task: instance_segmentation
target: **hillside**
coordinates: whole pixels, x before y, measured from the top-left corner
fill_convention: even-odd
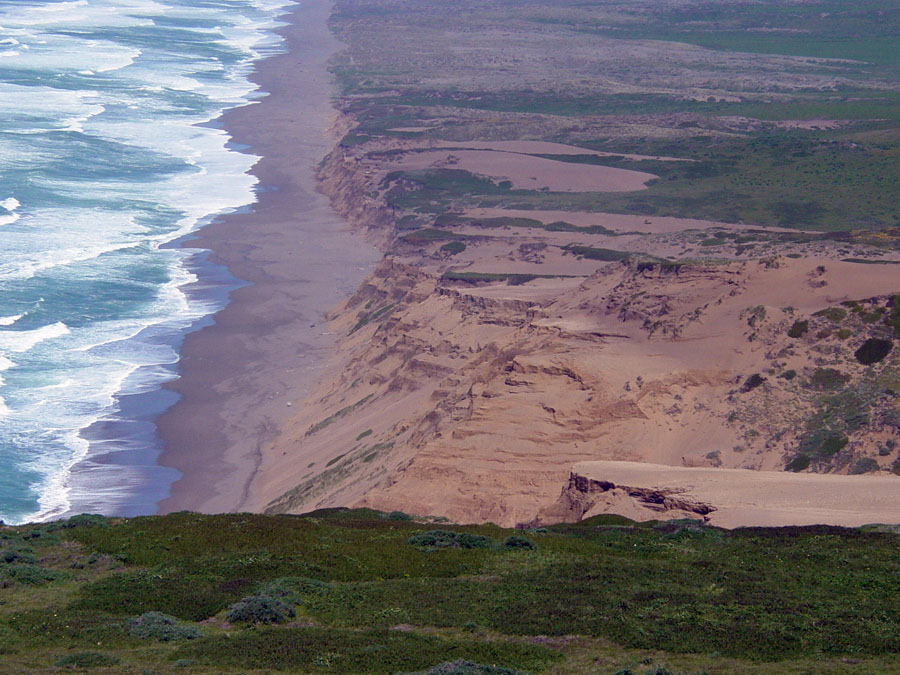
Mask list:
[[[896,527],[849,529],[823,527],[721,530],[695,521],[637,522],[606,515],[574,524],[524,530],[416,521],[401,513],[327,510],[298,516],[176,514],[120,520],[88,515],[49,524],[0,528],[0,672],[191,673],[457,673],[502,675],[512,673],[686,673],[896,672],[900,664],[896,653],[898,572]]]

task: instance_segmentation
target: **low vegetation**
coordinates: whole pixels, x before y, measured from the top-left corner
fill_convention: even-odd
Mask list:
[[[900,668],[895,645],[900,619],[893,600],[900,591],[899,535],[894,527],[847,529],[829,527],[716,529],[695,521],[635,523],[623,517],[602,516],[578,523],[517,532],[490,525],[427,529],[414,519],[366,510],[329,509],[298,516],[172,514],[168,516],[85,521],[76,526],[36,525],[0,529],[0,551],[29,547],[37,562],[53,579],[39,588],[9,576],[0,591],[0,672],[43,672],[55,665],[79,669],[115,666],[123,671],[227,673],[285,671],[305,673],[568,673],[665,670],[669,673],[839,671],[849,658],[865,672],[892,672]],[[852,472],[872,469],[861,461]]]

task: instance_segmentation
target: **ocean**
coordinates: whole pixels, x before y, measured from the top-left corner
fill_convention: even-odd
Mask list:
[[[282,40],[274,31],[290,0],[0,0],[0,519],[9,524],[50,519],[85,511],[124,515],[152,513],[178,474],[155,464],[160,447],[152,419],[174,400],[160,385],[176,377],[179,346],[186,332],[203,325],[227,300],[227,291],[238,283],[193,250],[172,245],[219,215],[250,207],[255,199],[256,179],[248,173],[257,159],[214,123],[223,111],[263,96],[248,79],[255,61],[282,50]]]

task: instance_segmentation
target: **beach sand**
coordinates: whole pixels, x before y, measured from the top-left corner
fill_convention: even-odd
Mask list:
[[[284,419],[306,395],[334,342],[322,315],[355,290],[381,257],[379,252],[354,233],[317,190],[313,169],[336,142],[328,132],[335,115],[331,102],[333,83],[326,61],[341,46],[326,27],[332,4],[326,0],[304,0],[284,18],[291,23],[281,29],[289,51],[260,62],[252,79],[270,94],[259,103],[228,111],[220,121],[237,142],[251,147],[249,151],[262,157],[252,172],[259,178],[259,200],[252,213],[231,215],[217,220],[184,246],[212,250],[211,262],[225,265],[235,277],[250,283],[233,292],[228,306],[214,316],[214,324],[187,336],[181,353],[180,378],[167,386],[183,397],[158,419],[158,428],[165,447],[159,463],[182,472],[169,497],[160,503],[161,513],[188,509],[213,513],[240,510],[247,497],[247,487],[257,467],[262,446],[276,434]]]

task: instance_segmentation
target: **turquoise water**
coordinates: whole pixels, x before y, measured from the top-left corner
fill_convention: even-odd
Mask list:
[[[222,305],[223,294],[214,292],[218,279],[197,280],[198,261],[191,253],[166,244],[197,229],[215,216],[253,203],[255,179],[247,173],[257,158],[229,146],[229,136],[210,122],[226,109],[260,97],[248,79],[254,61],[282,48],[273,31],[289,0],[0,0],[0,519],[10,523],[52,518],[88,507],[110,513],[150,512],[176,476],[153,465],[159,445],[148,419],[171,399],[138,406],[136,395],[157,392],[164,381],[173,379],[182,335]]]

